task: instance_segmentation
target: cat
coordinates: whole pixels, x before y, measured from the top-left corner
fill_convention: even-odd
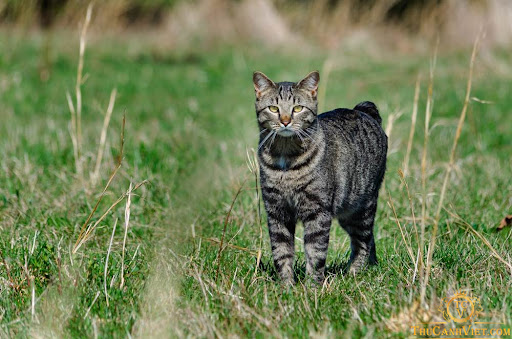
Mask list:
[[[357,273],[367,264],[376,264],[377,260],[373,229],[379,190],[385,173],[387,149],[387,137],[381,126],[382,120],[375,104],[367,101],[358,104],[352,110],[339,108],[317,116],[317,93],[320,76],[318,71],[314,71],[298,82],[274,82],[261,72],[254,72],[253,79],[256,99],[255,106],[260,132],[258,155],[262,196],[268,219],[268,226],[274,265],[281,280],[287,284],[295,284],[293,268],[294,258],[294,237],[296,224],[300,219],[304,226],[304,247],[306,258],[306,275],[319,283],[324,282],[327,251],[332,218],[336,218],[351,238],[350,272]]]

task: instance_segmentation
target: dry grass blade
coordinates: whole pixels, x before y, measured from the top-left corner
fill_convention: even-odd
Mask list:
[[[216,279],[217,281],[219,275],[221,263],[221,254],[223,250],[223,246],[225,238],[225,234],[227,229],[228,221],[235,203],[243,188],[248,179],[247,177],[246,177],[240,186],[236,193],[236,194],[233,199],[225,219],[224,224],[222,237],[219,246],[219,248],[216,261],[217,261],[217,264]]]
[[[418,247],[417,252],[415,263],[415,267],[412,282],[414,283],[419,269],[424,267],[424,258],[420,255],[421,251],[420,244],[418,228],[416,221],[416,218],[414,210],[414,205],[412,199],[407,181],[403,172],[399,168],[399,175],[401,179],[402,185],[405,186],[409,203],[409,207],[411,211],[413,225],[414,227],[414,231],[416,239],[416,243]]]
[[[88,309],[87,310],[83,318],[84,319],[86,319],[88,315],[90,312],[90,311],[95,303],[101,292],[99,291],[98,291],[95,296],[95,297],[92,302]]]
[[[90,3],[87,8],[86,17],[82,29],[80,37],[79,61],[77,69],[77,76],[75,89],[76,91],[76,125],[77,135],[78,153],[80,157],[81,152],[82,138],[81,121],[82,105],[81,88],[83,76],[84,55],[86,46],[86,37],[88,28],[90,23],[92,12],[92,3]]]
[[[323,79],[322,84],[322,88],[318,96],[319,108],[319,112],[323,112],[325,107],[325,99],[329,77],[333,67],[333,62],[331,58],[331,56],[329,56],[323,63],[321,76]]]
[[[421,220],[420,243],[419,245],[420,251],[419,255],[422,260],[418,262],[423,264],[424,251],[427,207],[427,190],[426,186],[427,170],[427,155],[429,138],[430,122],[432,111],[434,72],[437,59],[437,55],[439,43],[439,39],[438,37],[429,70],[429,78],[428,93],[425,114],[425,118],[424,139],[421,163],[421,173],[422,195],[422,216]],[[420,299],[421,305],[424,305],[426,287],[425,280],[425,271],[423,265],[419,267],[419,277],[421,286]]]
[[[446,192],[449,176],[453,168],[455,160],[455,155],[458,143],[464,123],[470,98],[472,83],[474,64],[480,43],[481,35],[479,34],[476,39],[474,44],[469,67],[469,72],[467,84],[466,89],[466,94],[463,107],[459,119],[455,136],[451,150],[449,163],[446,171],[445,175],[438,205],[436,213],[436,220],[439,220],[439,216],[441,211],[443,207],[444,197]]]
[[[457,146],[465,119],[470,97],[474,65],[481,37],[481,32],[475,40],[469,66],[469,72],[466,90],[466,94],[462,110],[459,119],[455,136],[451,150],[449,163],[445,174],[439,200],[434,222],[434,226],[432,231],[431,240],[428,248],[425,281],[428,282],[432,261],[432,256],[435,245],[441,211],[442,209],[450,174],[454,165]]]
[[[418,228],[416,221],[416,218],[414,210],[414,205],[412,199],[407,181],[403,172],[400,169],[398,170],[402,185],[405,186],[410,210],[411,210],[412,220],[414,228],[414,232],[416,237],[416,242],[418,246],[417,254],[415,264],[415,268],[413,277],[412,281],[414,282],[419,268],[424,267],[424,258],[420,255],[421,251],[420,244]]]
[[[123,241],[122,253],[121,268],[121,280],[120,287],[121,289],[124,285],[124,264],[125,252],[127,236],[129,224],[130,217],[131,199],[131,192],[133,186],[131,182],[128,191],[129,193],[128,193],[126,205],[125,210],[125,224],[124,222],[125,229]]]
[[[402,184],[405,186],[407,194],[409,205],[411,211],[413,224],[415,232],[416,238],[417,243],[419,244],[419,237],[418,228],[416,222],[416,218],[414,210],[414,206],[407,181],[405,178],[405,174],[399,169],[398,171]],[[419,260],[423,261],[423,257]]]
[[[402,114],[403,113],[399,111],[389,114],[389,115],[386,122],[385,134],[386,134],[388,139],[388,143],[390,143],[392,131],[393,131],[394,121],[398,119]],[[386,185],[386,177],[384,177],[382,185],[384,188]],[[383,190],[387,191],[386,189]]]
[[[260,251],[255,251],[247,248],[235,245],[234,245],[227,243],[229,244],[225,244],[224,247],[228,247],[237,250],[242,251],[248,253],[253,256],[258,256],[259,252]],[[220,240],[216,238],[201,238],[211,243],[218,244],[220,244]]]
[[[204,302],[207,308],[209,308],[209,301],[208,294],[206,291],[205,285],[197,268],[197,265],[193,264],[192,263],[195,275],[194,278],[199,282],[204,298]]]
[[[105,117],[100,137],[100,142],[98,150],[98,154],[96,159],[96,163],[94,171],[91,177],[93,184],[95,184],[99,177],[99,172],[100,168],[105,147],[107,131],[113,110],[114,107],[117,90],[113,89],[111,93],[109,103]]]
[[[388,191],[388,198],[389,204],[392,209],[395,219],[395,221],[398,226],[400,230],[403,242],[405,246],[413,264],[413,266],[416,266],[416,264],[413,252],[411,246],[407,241],[404,234],[403,229],[397,215],[394,204],[392,200],[391,196]]]
[[[100,222],[107,216],[109,212],[123,200],[127,196],[149,181],[145,180],[134,186],[133,189],[124,193],[107,209],[97,221],[86,229],[82,236],[77,242],[76,246],[73,252],[74,253],[89,239],[92,233]]]
[[[482,104],[494,104],[494,102],[493,101],[485,100],[480,99],[476,97],[471,97],[471,100],[478,102]]]
[[[78,249],[86,233],[90,229],[89,222],[96,211],[107,190],[112,182],[118,171],[121,166],[122,162],[121,162],[124,149],[124,138],[125,120],[125,116],[123,116],[123,121],[121,133],[120,153],[117,165],[111,174],[100,196],[93,209],[89,215],[85,222],[82,226],[78,237],[74,245],[72,252],[74,254]]]
[[[113,240],[118,220],[116,217],[116,220],[114,224],[113,229],[109,243],[109,245],[106,258],[104,272],[104,290],[106,301],[107,307],[109,307],[108,293],[107,290],[107,279],[108,263],[112,245]]]
[[[112,181],[116,175],[120,167],[120,164],[118,164],[110,176],[108,181],[94,207],[82,227],[76,242],[73,248],[72,252],[73,254],[77,251],[85,233],[89,230],[89,222],[96,211],[108,188],[109,188]]]
[[[4,255],[1,249],[0,250],[0,256],[2,259],[2,264],[6,271],[9,283],[9,285],[14,287],[15,285],[14,281],[12,277],[10,268],[9,264]]]
[[[30,276],[31,297],[31,316],[32,320],[35,320],[35,305],[36,301],[35,294],[35,281],[34,276]]]
[[[71,116],[71,120],[70,133],[71,138],[73,147],[73,152],[75,163],[75,169],[77,173],[81,173],[80,162],[78,152],[77,132],[76,127],[76,111],[73,104],[71,96],[69,92],[66,92],[66,97]]]
[[[411,124],[409,136],[406,153],[404,160],[403,171],[404,175],[407,176],[409,169],[409,161],[415,132],[415,128],[417,117],[418,105],[420,89],[420,75],[418,75],[416,82],[414,100],[412,113],[411,120]]]
[[[477,231],[467,222],[454,212],[449,211],[445,208],[443,208],[445,211],[453,217],[457,219],[459,222],[465,226],[466,226],[467,231],[468,230],[475,235],[488,247],[491,252],[492,255],[501,262],[506,265],[506,266],[509,270],[511,275],[512,275],[512,264],[503,259],[489,242],[486,238]]]
[[[123,115],[122,126],[120,138],[120,152],[117,158],[117,163],[119,167],[122,162],[124,146],[124,136],[125,130],[126,114],[126,110]]]
[[[30,304],[29,310],[30,310],[32,321],[36,320],[35,319],[35,305],[36,301],[35,294],[35,276],[30,273],[29,268],[28,262],[28,258],[25,254],[24,261],[26,262],[21,267],[28,285],[31,291]]]
[[[398,111],[389,115],[387,120],[385,132],[389,140],[391,139],[391,135],[393,130],[394,124],[395,121],[400,118],[403,113],[402,111]]]
[[[247,153],[248,160],[250,165],[249,167],[250,171],[254,174],[255,185],[256,195],[258,224],[260,233],[259,244],[257,255],[257,260],[254,273],[254,276],[256,276],[261,259],[262,254],[263,238],[262,220],[261,213],[260,188],[259,190],[259,170],[258,159],[257,154],[254,148],[251,148],[252,154]]]

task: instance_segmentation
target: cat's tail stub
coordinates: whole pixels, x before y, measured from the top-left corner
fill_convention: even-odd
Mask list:
[[[354,107],[354,110],[360,111],[367,114],[373,118],[380,124],[382,125],[382,119],[380,115],[377,107],[374,103],[369,101],[365,101],[358,104]]]

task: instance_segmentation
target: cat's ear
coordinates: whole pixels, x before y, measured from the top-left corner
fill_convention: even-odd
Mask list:
[[[320,76],[318,71],[312,71],[303,79],[299,82],[297,83],[296,87],[307,91],[310,92],[313,97],[316,97],[318,88],[318,85],[320,80]]]
[[[253,73],[253,80],[255,92],[256,97],[259,99],[265,91],[271,88],[275,88],[276,86],[277,85],[264,74],[261,72],[257,71]]]

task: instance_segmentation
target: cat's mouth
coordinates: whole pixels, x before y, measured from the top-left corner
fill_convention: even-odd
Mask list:
[[[294,135],[295,133],[291,128],[285,127],[281,127],[277,132],[278,135],[285,137],[290,137]]]

